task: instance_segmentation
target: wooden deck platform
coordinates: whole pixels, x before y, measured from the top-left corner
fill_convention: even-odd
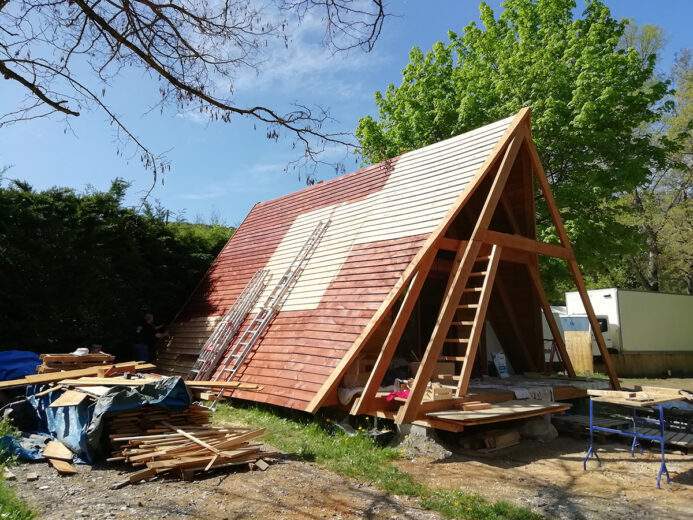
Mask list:
[[[488,409],[467,411],[463,410],[447,410],[427,413],[427,417],[438,420],[458,422],[465,426],[485,424],[509,421],[555,413],[562,413],[572,406],[567,404],[534,400],[512,400],[493,404]]]

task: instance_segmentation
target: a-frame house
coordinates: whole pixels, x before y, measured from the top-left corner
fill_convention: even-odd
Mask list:
[[[350,413],[382,415],[403,423],[424,420],[427,412],[451,409],[469,400],[472,377],[486,372],[485,337],[490,326],[517,373],[543,371],[546,362],[540,312],[544,313],[567,376],[576,376],[543,288],[539,268],[539,254],[565,260],[581,296],[613,388],[619,386],[579,268],[532,139],[529,108],[514,116],[351,174],[254,207],[220,255],[173,325],[173,339],[160,351],[157,362],[164,369],[187,376],[219,332],[232,310],[243,317],[230,337],[223,337],[223,352],[213,358],[212,378],[257,384],[258,390],[230,390],[230,396],[315,412],[321,407],[338,403],[337,392],[357,366],[363,373]],[[418,361],[407,398],[385,401],[380,390],[395,360]],[[447,381],[455,386],[455,397],[432,405],[423,397],[440,361],[453,364],[455,373]],[[542,243],[536,240],[535,196],[544,197],[561,244]],[[270,280],[248,296],[259,274]]]

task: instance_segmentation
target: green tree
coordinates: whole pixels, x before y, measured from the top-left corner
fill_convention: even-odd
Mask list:
[[[459,34],[450,31],[448,43],[437,42],[429,53],[413,48],[400,85],[390,84],[384,93],[377,92],[375,98],[379,111],[378,121],[368,115],[360,120],[357,131],[365,161],[376,162],[443,139],[513,114],[525,105],[531,107],[534,138],[582,267],[595,277],[607,273],[607,267],[638,247],[637,229],[619,220],[619,196],[647,182],[650,172],[666,169],[674,143],[653,138],[653,126],[671,110],[669,83],[654,79],[655,55],[643,60],[636,49],[622,46],[628,22],[614,19],[602,1],[588,1],[582,16],[574,16],[575,2],[571,0],[506,0],[498,18],[486,3],[480,5],[482,27],[472,22]],[[557,240],[545,208],[539,203],[539,238],[549,241]],[[548,262],[546,266],[556,296],[566,274],[561,265]]]
[[[150,205],[139,211],[126,207],[123,202],[128,186],[123,180],[115,180],[108,191],[79,193],[67,188],[54,188],[38,192],[25,182],[12,181],[5,187],[0,186],[0,330],[0,348],[11,347],[60,352],[95,343],[102,344],[110,353],[127,354],[135,326],[145,309],[153,311],[158,321],[165,323],[175,315],[234,230],[224,226],[167,222],[167,211]]]
[[[627,263],[621,270],[629,275],[631,284],[655,291],[684,292],[693,294],[693,205],[691,198],[693,192],[693,138],[691,134],[693,127],[693,70],[689,51],[684,51],[678,57],[672,70],[672,82],[676,88],[674,98],[675,109],[662,128],[658,139],[667,139],[681,143],[681,147],[673,156],[675,161],[665,169],[653,171],[647,182],[622,197],[627,211],[624,221],[639,228],[643,244],[642,250],[626,257]]]

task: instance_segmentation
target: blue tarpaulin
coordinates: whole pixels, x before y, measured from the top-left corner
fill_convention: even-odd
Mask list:
[[[3,381],[22,378],[27,375],[36,373],[36,367],[42,363],[37,353],[28,351],[14,350],[0,351],[0,381]]]
[[[167,377],[155,382],[136,387],[114,386],[104,395],[93,400],[86,399],[76,406],[52,407],[48,406],[63,393],[58,390],[38,397],[35,395],[46,388],[39,386],[27,386],[27,398],[33,418],[31,432],[37,434],[44,434],[60,441],[76,455],[77,459],[86,462],[91,462],[104,453],[107,446],[103,435],[104,419],[111,414],[139,409],[146,405],[178,411],[188,408],[191,402],[186,385],[180,377]],[[5,446],[21,458],[33,459],[15,447]]]

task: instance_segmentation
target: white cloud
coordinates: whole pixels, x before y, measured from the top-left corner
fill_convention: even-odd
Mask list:
[[[233,83],[235,93],[244,96],[262,91],[285,91],[302,98],[307,94],[310,98],[319,97],[324,91],[326,97],[363,95],[365,90],[358,78],[352,75],[365,70],[374,68],[383,60],[374,53],[366,53],[359,48],[335,53],[323,43],[325,22],[313,14],[308,14],[299,22],[295,19],[289,21],[288,26],[294,30],[289,36],[287,44],[278,40],[270,43],[264,53],[263,59],[257,71],[249,69],[242,70],[237,73]],[[301,91],[306,88],[312,88],[310,92]],[[228,89],[222,84],[220,88]]]

